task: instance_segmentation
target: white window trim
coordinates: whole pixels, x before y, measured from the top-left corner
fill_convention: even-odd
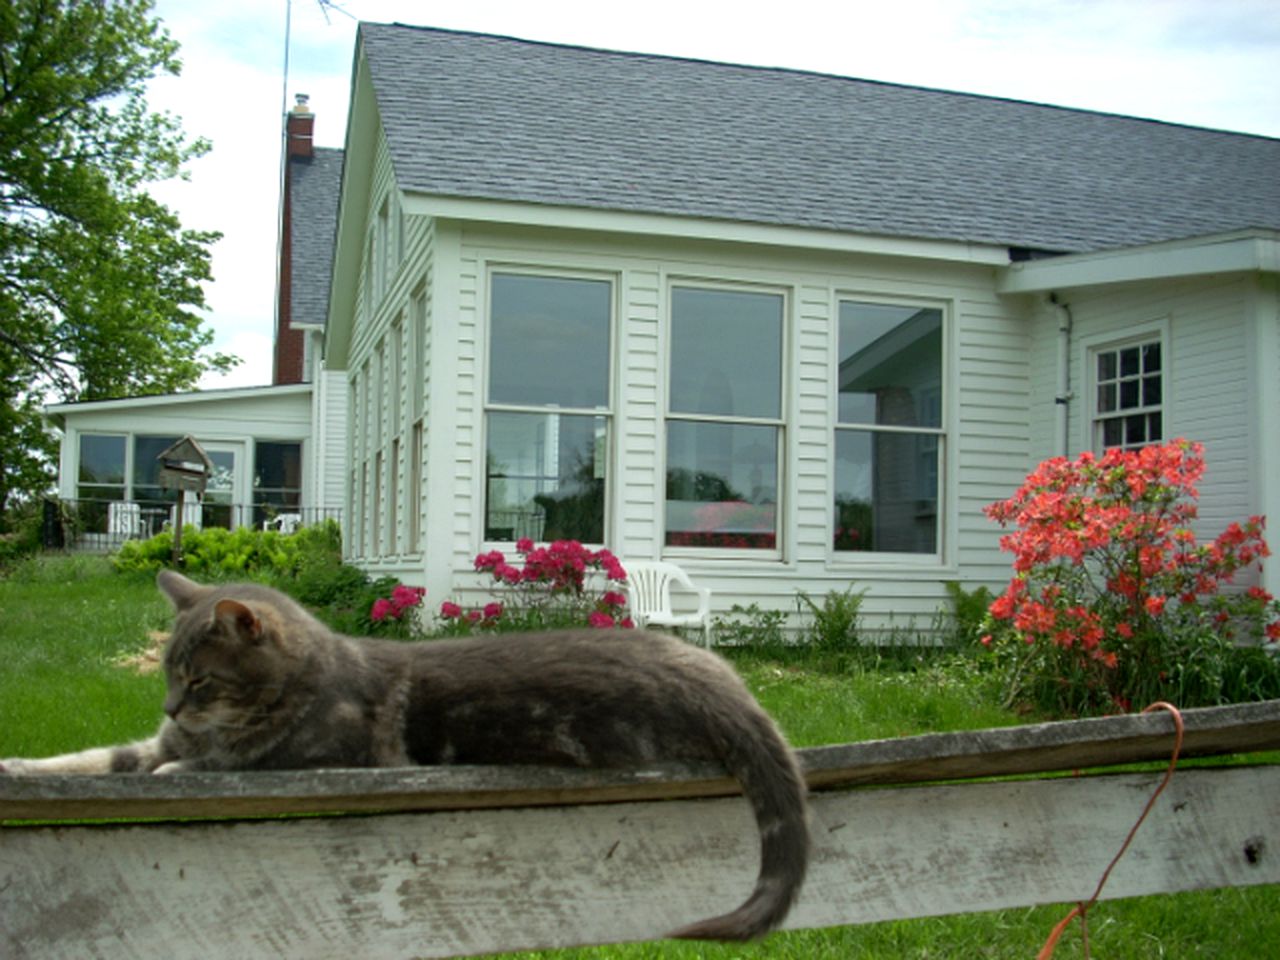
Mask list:
[[[1170,342],[1170,324],[1168,316],[1122,330],[1112,330],[1083,337],[1079,340],[1078,369],[1082,375],[1077,381],[1084,385],[1085,402],[1078,430],[1079,450],[1089,450],[1100,456],[1104,450],[1098,429],[1099,417],[1097,398],[1098,388],[1096,362],[1100,352],[1159,340],[1161,348],[1162,398],[1161,404],[1162,426],[1162,440],[1167,440],[1174,435],[1171,429],[1173,402],[1173,360]]]

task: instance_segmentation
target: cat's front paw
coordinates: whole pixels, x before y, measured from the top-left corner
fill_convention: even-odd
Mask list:
[[[196,768],[190,762],[181,760],[176,760],[163,763],[151,772],[155,775],[168,775],[185,772],[188,772]]]
[[[19,758],[0,759],[0,775],[17,776],[29,775],[35,772],[31,767],[30,761]]]

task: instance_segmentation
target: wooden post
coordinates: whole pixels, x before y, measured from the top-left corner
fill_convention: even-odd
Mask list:
[[[174,537],[171,556],[172,564],[175,568],[180,565],[182,554],[182,533],[184,514],[184,503],[185,491],[183,487],[178,486],[174,524]]]

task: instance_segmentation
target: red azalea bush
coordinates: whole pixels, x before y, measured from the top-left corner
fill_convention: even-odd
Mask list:
[[[523,631],[585,625],[598,628],[633,627],[633,623],[627,612],[627,598],[621,590],[627,575],[620,561],[607,549],[593,551],[574,540],[559,540],[538,548],[527,537],[516,542],[517,551],[523,558],[521,565],[511,564],[500,550],[478,554],[473,564],[478,572],[489,572],[500,598],[469,610],[450,600],[443,603],[438,614],[446,633],[465,634],[476,630],[497,631]],[[604,589],[597,581],[602,577]]]
[[[1013,554],[1014,577],[989,609],[983,644],[995,650],[1005,670],[1006,700],[1027,701],[1052,712],[1073,713],[1138,709],[1159,698],[1190,706],[1275,695],[1279,674],[1273,654],[1280,635],[1280,606],[1263,588],[1236,584],[1237,575],[1268,557],[1262,516],[1232,524],[1211,542],[1200,543],[1190,527],[1197,517],[1197,488],[1205,467],[1201,444],[1178,440],[1133,451],[1110,450],[1100,457],[1086,452],[1073,461],[1061,457],[1042,462],[1012,498],[986,507],[987,515],[1012,531],[1001,538],[1001,548]]]

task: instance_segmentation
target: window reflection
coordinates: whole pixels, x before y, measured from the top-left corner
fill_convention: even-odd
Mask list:
[[[675,421],[668,424],[668,458],[666,482],[666,542],[667,546],[773,549],[777,542],[778,427],[768,426]]]
[[[492,277],[489,388],[490,403],[520,405],[550,405],[588,409],[608,406],[611,285],[606,281],[499,273]]]
[[[840,304],[832,546],[837,551],[865,551],[922,554],[936,553],[939,547],[938,513],[943,415],[942,399],[943,363],[942,311],[913,305],[845,301]]]
[[[672,308],[670,409],[673,413],[764,418],[779,418],[781,409],[781,357],[783,297],[773,294],[678,287],[672,291]]]
[[[597,544],[604,541],[605,468],[608,445],[606,417],[547,413],[494,413],[489,414],[486,468],[486,540],[509,541],[527,537],[534,540],[574,539]]]

